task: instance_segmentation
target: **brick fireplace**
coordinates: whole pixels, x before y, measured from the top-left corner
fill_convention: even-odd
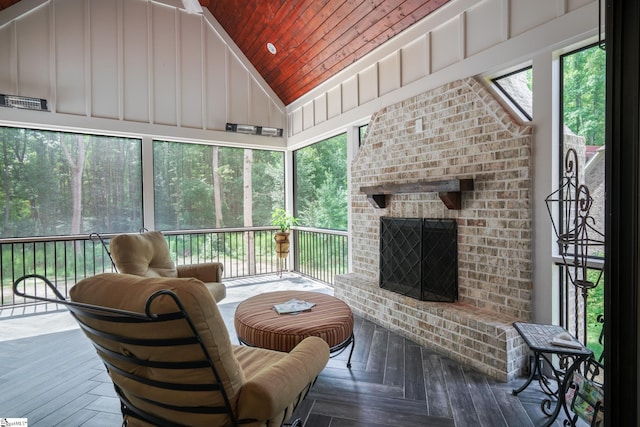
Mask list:
[[[353,272],[336,278],[334,294],[349,303],[355,312],[397,332],[425,346],[430,347],[502,381],[508,381],[520,374],[526,363],[526,348],[512,325],[515,320],[528,321],[531,315],[532,269],[531,220],[532,189],[531,174],[531,127],[520,124],[498,103],[484,86],[473,78],[450,83],[380,110],[371,119],[365,140],[353,162],[351,172],[351,200]],[[404,218],[451,219],[457,222],[458,242],[458,301],[453,303],[421,301],[379,288],[379,223],[382,216]],[[459,208],[449,209],[437,192],[419,192],[388,194],[382,207],[376,207],[360,189],[378,186],[473,178],[473,189],[459,193]]]

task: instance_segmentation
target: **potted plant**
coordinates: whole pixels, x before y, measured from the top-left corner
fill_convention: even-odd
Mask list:
[[[289,251],[289,231],[291,227],[299,223],[298,219],[287,213],[287,211],[281,208],[276,208],[272,214],[272,225],[279,227],[280,231],[275,234],[274,239],[276,243],[276,252],[279,258],[287,258]]]

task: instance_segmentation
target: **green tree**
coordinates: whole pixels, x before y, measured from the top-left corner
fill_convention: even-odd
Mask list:
[[[141,140],[133,139],[5,127],[0,129],[0,157],[4,168],[0,194],[5,201],[0,237],[17,237],[71,234],[81,232],[115,232],[137,230],[142,226],[141,191]]]
[[[154,179],[156,228],[164,230],[233,227],[242,227],[247,224],[262,226],[269,224],[271,211],[284,199],[284,157],[282,152],[268,151],[162,141],[154,141]],[[246,203],[251,203],[251,209],[247,209]],[[252,217],[245,219],[246,214]]]
[[[331,229],[347,230],[347,166],[346,155],[347,143],[346,134],[341,134],[301,149],[295,152],[296,185],[296,216],[300,218],[302,225]]]
[[[605,119],[604,109],[606,90],[606,52],[595,46],[566,56],[563,61],[564,123],[575,134],[585,137],[587,145],[604,145]]]

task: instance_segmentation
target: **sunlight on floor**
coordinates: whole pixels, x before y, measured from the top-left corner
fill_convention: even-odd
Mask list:
[[[65,331],[78,328],[77,324],[64,308],[51,304],[41,304],[16,308],[5,308],[0,311],[0,342]],[[224,280],[227,287],[227,296],[218,306],[229,329],[230,335],[234,340],[235,336],[232,323],[233,315],[239,302],[253,295],[261,293],[282,290],[299,290],[314,291],[333,295],[333,288],[326,284],[291,273],[285,273],[280,277],[276,275],[256,276],[236,279]]]

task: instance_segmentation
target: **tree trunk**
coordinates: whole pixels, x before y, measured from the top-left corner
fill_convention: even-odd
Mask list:
[[[251,149],[244,149],[243,186],[243,209],[244,227],[253,227],[252,215],[253,213],[252,194],[252,174],[253,152]],[[255,252],[254,247],[255,243],[254,232],[245,232],[245,242],[247,250],[247,258],[249,275],[255,274]]]
[[[221,228],[223,223],[222,210],[221,192],[220,183],[220,179],[218,167],[218,157],[219,147],[213,145],[212,150],[212,165],[213,185],[215,217],[216,224],[216,228]]]
[[[3,150],[3,161],[4,165],[3,170],[3,183],[5,198],[5,205],[3,219],[3,225],[2,230],[5,234],[8,232],[9,224],[11,201],[10,181],[9,172],[10,171],[7,147],[8,142],[7,140],[6,129],[3,129],[3,136],[2,140]]]
[[[81,229],[82,211],[82,176],[84,168],[85,158],[85,149],[84,136],[79,134],[76,136],[77,146],[77,155],[75,161],[72,157],[65,143],[62,135],[60,135],[60,141],[66,158],[71,168],[71,185],[73,205],[72,212],[71,235],[80,234]]]

